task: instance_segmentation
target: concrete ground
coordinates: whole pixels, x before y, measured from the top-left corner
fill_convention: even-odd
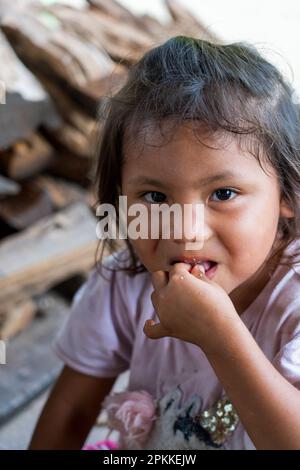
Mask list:
[[[39,416],[47,398],[50,388],[29,403],[28,405],[0,427],[0,450],[22,450],[27,449],[29,442]],[[104,439],[109,436],[112,440],[117,437],[117,433],[113,432],[109,434],[109,430],[105,424],[105,415],[103,412],[99,418],[97,424],[92,429],[86,441],[88,443],[93,443],[99,440]],[[127,371],[120,375],[114,386],[113,390],[116,392],[124,390],[127,385],[129,372]]]

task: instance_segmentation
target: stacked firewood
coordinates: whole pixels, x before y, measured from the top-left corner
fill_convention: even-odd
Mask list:
[[[95,210],[96,198],[91,188],[92,160],[99,134],[98,111],[102,98],[113,93],[125,82],[128,68],[150,48],[174,35],[185,34],[215,40],[213,35],[176,1],[165,0],[170,19],[167,25],[148,15],[137,16],[114,0],[91,0],[80,2],[80,6],[29,0],[0,0],[0,57],[3,65],[0,69],[0,319],[0,338],[8,339],[26,327],[38,312],[38,297],[49,289],[78,274],[84,277],[94,264],[97,244]]]

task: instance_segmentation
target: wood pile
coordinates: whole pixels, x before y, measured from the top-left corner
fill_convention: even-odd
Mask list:
[[[0,338],[9,339],[28,326],[38,311],[37,297],[41,294],[78,274],[84,278],[95,262],[96,239],[95,196],[91,188],[92,158],[99,132],[98,111],[101,99],[117,90],[126,80],[128,67],[142,56],[147,50],[174,35],[186,34],[213,40],[217,39],[179,3],[169,0],[164,1],[170,17],[167,25],[148,15],[137,16],[114,0],[88,0],[79,7],[58,3],[28,0],[0,0],[0,57],[5,66],[0,68],[0,240]]]

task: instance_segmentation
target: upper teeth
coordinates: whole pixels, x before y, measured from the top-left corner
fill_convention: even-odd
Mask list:
[[[195,259],[191,259],[193,260],[185,260],[184,262],[193,266],[195,266],[197,264],[202,265],[204,267],[205,271],[208,271],[210,268],[212,264],[212,262],[208,261],[198,261]],[[174,264],[180,261],[175,261],[171,264]]]
[[[186,263],[193,265],[193,266],[197,264],[202,265],[204,267],[205,271],[209,270],[211,266],[211,262],[209,261],[199,261],[199,262],[195,260],[190,260],[192,261],[186,261]]]
[[[199,264],[203,266],[205,270],[205,271],[209,270],[209,269],[211,265],[212,264],[208,261],[202,261],[198,263],[195,264]]]

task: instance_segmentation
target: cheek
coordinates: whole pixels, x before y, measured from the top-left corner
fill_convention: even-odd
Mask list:
[[[148,271],[154,271],[158,269],[155,255],[156,253],[159,240],[144,239],[130,240],[130,244],[131,243],[140,260],[144,265]]]
[[[235,262],[237,269],[242,271],[251,268],[255,270],[264,262],[270,251],[276,238],[279,214],[279,208],[278,211],[275,204],[272,208],[268,206],[268,210],[264,209],[264,205],[258,206],[249,210],[241,209],[231,218],[231,222],[223,226],[223,242],[227,247],[229,253],[232,260],[236,260]]]
[[[146,225],[148,230],[142,230],[143,233],[148,233],[148,239],[144,239],[140,238],[136,239],[129,238],[130,242],[134,249],[138,257],[141,262],[145,266],[148,271],[154,271],[158,269],[157,264],[156,257],[159,241],[159,239],[151,239],[151,213],[149,209],[145,212],[146,216]],[[135,227],[138,232],[141,232],[141,227],[135,223],[139,217],[138,211],[135,215],[127,215],[127,230],[130,224],[135,231]],[[127,208],[131,207],[132,205],[137,203],[142,204],[141,200],[140,200],[129,193],[126,194],[125,187],[122,195],[127,196]],[[142,223],[143,218],[139,219]],[[146,205],[143,207],[148,208],[148,206]]]

